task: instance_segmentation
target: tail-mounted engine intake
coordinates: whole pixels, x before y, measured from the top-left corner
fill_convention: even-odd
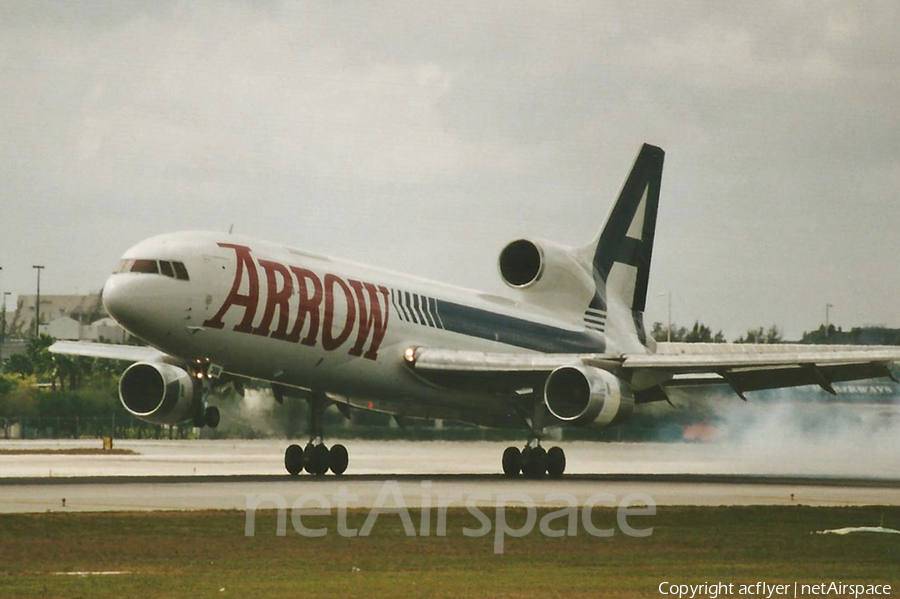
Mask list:
[[[158,424],[175,424],[191,417],[191,408],[196,397],[199,402],[200,395],[199,384],[184,369],[168,364],[140,362],[132,365],[124,372],[119,381],[119,394],[121,402],[128,412],[145,421]]]
[[[519,239],[506,245],[499,255],[499,269],[504,282],[512,288],[526,288],[534,285],[541,279],[545,266],[544,255],[540,247],[532,241],[524,239]]]
[[[598,368],[580,365],[560,367],[553,371],[546,380],[544,391],[544,400],[548,410],[558,420],[576,425],[594,428],[601,428],[622,420],[630,415],[633,410],[634,398],[631,389],[627,383],[609,372]]]
[[[574,309],[582,311],[591,300],[596,292],[596,284],[593,278],[592,267],[580,259],[576,250],[547,242],[518,239],[506,245],[500,253],[498,264],[501,277],[508,286],[546,297],[555,306],[562,304],[570,305]]]

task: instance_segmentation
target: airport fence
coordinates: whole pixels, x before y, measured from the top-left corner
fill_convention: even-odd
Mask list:
[[[130,439],[189,439],[198,438],[213,439],[236,438],[242,439],[279,438],[306,439],[306,431],[302,429],[291,434],[275,431],[247,431],[250,429],[222,427],[216,430],[195,428],[189,423],[168,426],[148,423],[129,415],[107,414],[98,416],[63,417],[59,416],[25,416],[0,418],[0,440],[81,439],[97,438]],[[350,423],[329,428],[329,437],[336,439],[397,440],[428,441],[520,441],[523,433],[520,429],[499,429],[449,423],[438,426],[428,420],[401,428],[396,426]],[[673,441],[682,438],[682,428],[661,429],[657,427],[634,426],[626,429],[619,427],[601,431],[573,428],[563,429],[555,427],[547,430],[546,441],[553,442],[584,440],[601,441],[631,441],[652,438],[658,441]]]
[[[109,437],[119,439],[183,439],[192,436],[193,427],[187,426],[166,426],[147,423],[133,417],[113,414],[98,416],[55,417],[24,417],[0,418],[0,439],[69,439]]]

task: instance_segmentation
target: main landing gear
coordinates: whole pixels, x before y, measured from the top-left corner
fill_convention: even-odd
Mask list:
[[[507,447],[502,456],[502,467],[504,474],[508,477],[515,477],[521,474],[527,478],[542,478],[546,475],[552,478],[561,478],[566,468],[566,458],[563,449],[555,446],[546,451],[541,445],[541,439],[544,433],[544,421],[546,409],[542,400],[536,398],[532,418],[528,421],[529,429],[529,439],[524,448],[520,450],[513,446]]]
[[[504,474],[509,477],[515,477],[521,474],[528,478],[542,478],[545,474],[551,478],[561,478],[565,470],[566,464],[566,457],[562,448],[555,446],[546,451],[539,443],[539,439],[532,439],[521,451],[515,446],[507,447],[502,456],[502,465]]]
[[[329,470],[339,476],[346,471],[349,459],[347,450],[343,445],[337,444],[329,448],[323,443],[323,436],[322,415],[329,402],[324,393],[314,392],[312,396],[308,401],[310,409],[309,422],[309,440],[304,449],[295,443],[286,448],[284,460],[286,470],[293,476],[298,476],[302,470],[317,476],[325,475]]]

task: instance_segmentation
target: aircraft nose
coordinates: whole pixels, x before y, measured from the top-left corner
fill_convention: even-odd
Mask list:
[[[113,275],[107,279],[102,291],[102,299],[104,307],[111,317],[121,324],[125,328],[131,330],[129,325],[133,320],[133,306],[130,296],[133,294],[129,292],[127,283],[119,276]]]
[[[102,294],[104,306],[112,318],[133,335],[149,343],[161,344],[183,335],[190,320],[191,312],[191,289],[187,281],[160,274],[136,272],[132,271],[116,273],[110,276],[105,283]]]
[[[165,289],[166,279],[154,275],[126,274],[113,274],[107,281],[103,290],[103,303],[108,313],[124,328],[134,335],[145,340],[168,327],[167,310],[175,302],[172,294]]]

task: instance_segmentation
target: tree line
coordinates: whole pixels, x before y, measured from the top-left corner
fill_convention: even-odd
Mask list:
[[[119,404],[117,392],[118,378],[128,364],[118,361],[50,354],[49,349],[55,339],[45,335],[29,340],[25,353],[12,355],[4,361],[3,373],[0,377],[0,418],[29,417],[75,417],[111,414],[113,410],[126,414]]]
[[[663,322],[654,322],[651,328],[651,336],[658,342],[715,343],[726,343],[727,341],[721,329],[713,335],[712,329],[696,320],[691,329],[673,324],[670,330]],[[737,343],[768,344],[783,342],[783,336],[781,331],[775,324],[767,328],[761,327],[754,329],[748,329],[746,333],[733,342]]]

